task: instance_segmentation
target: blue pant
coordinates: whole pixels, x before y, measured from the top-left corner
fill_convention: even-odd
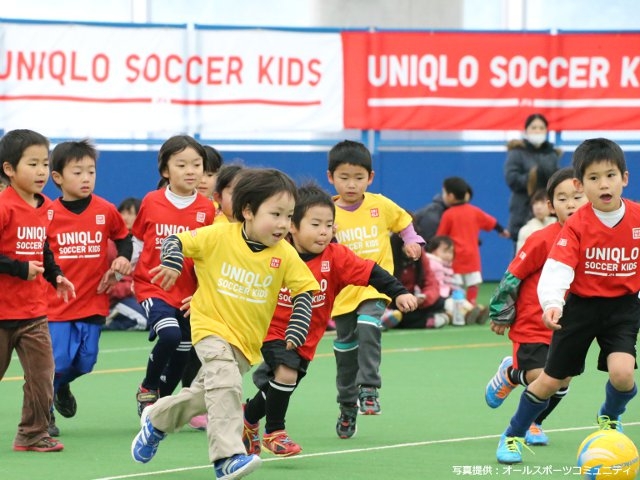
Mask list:
[[[97,359],[101,329],[101,325],[76,321],[66,321],[64,322],[49,322],[49,327],[55,364],[54,393],[61,386],[69,383],[78,377],[92,371]]]

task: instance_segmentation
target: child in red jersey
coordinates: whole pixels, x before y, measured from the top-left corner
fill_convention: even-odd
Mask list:
[[[183,299],[193,294],[196,288],[196,279],[192,261],[186,258],[183,273],[173,287],[168,291],[153,283],[149,271],[160,263],[160,250],[163,239],[173,234],[212,224],[214,216],[214,207],[211,201],[196,191],[203,174],[203,160],[206,154],[202,146],[193,138],[185,135],[170,137],[162,146],[158,155],[158,170],[163,179],[167,179],[168,185],[146,195],[132,229],[135,244],[142,244],[140,256],[134,271],[134,288],[137,299],[145,309],[150,324],[150,340],[158,339],[149,356],[146,373],[137,391],[138,415],[147,406],[152,404],[161,396],[170,395],[179,383],[192,347],[189,323],[180,309]]]
[[[50,200],[41,194],[49,176],[49,141],[41,134],[28,130],[14,130],[5,134],[0,141],[0,161],[2,165],[0,175],[11,184],[0,195],[0,306],[0,380],[5,375],[15,349],[23,369],[25,381],[22,414],[13,449],[17,451],[49,452],[62,450],[64,444],[50,437],[47,430],[50,420],[50,407],[53,401],[53,386],[54,364],[50,337],[47,325],[47,282],[55,286],[58,295],[66,301],[75,295],[73,284],[64,278],[47,243],[47,231],[54,214]]]
[[[640,279],[638,264],[640,249],[640,205],[621,198],[623,188],[628,184],[628,173],[623,152],[617,144],[607,139],[599,138],[584,141],[574,152],[573,159],[576,187],[584,192],[590,203],[582,207],[567,220],[555,241],[543,268],[537,289],[539,300],[543,310],[543,322],[553,333],[544,370],[522,393],[518,407],[498,445],[497,458],[500,463],[518,463],[522,461],[522,438],[533,421],[548,407],[550,398],[560,389],[568,386],[571,379],[584,371],[586,355],[592,342],[596,339],[600,348],[597,368],[610,374],[605,389],[605,400],[596,414],[600,429],[621,429],[620,417],[629,402],[637,393],[634,374],[640,305],[638,298]]]
[[[307,368],[325,331],[336,295],[347,285],[372,286],[395,300],[396,305],[405,313],[417,309],[417,301],[395,277],[371,260],[362,259],[345,246],[337,243],[332,243],[335,215],[335,204],[329,195],[317,186],[310,185],[298,188],[298,197],[292,218],[291,233],[291,242],[319,282],[322,289],[313,297],[311,322],[306,342],[295,350],[287,350],[285,336],[292,308],[291,294],[287,288],[280,290],[278,304],[261,350],[265,362],[254,372],[253,379],[259,391],[245,406],[243,440],[248,454],[259,454],[261,450],[258,420],[266,416],[266,422],[262,445],[276,456],[290,456],[300,453],[301,447],[290,439],[285,429],[285,419],[290,397],[302,378],[306,375]]]
[[[462,281],[460,283],[467,287],[466,297],[469,302],[476,304],[480,284],[482,284],[480,251],[478,240],[479,233],[482,229],[486,231],[495,230],[504,238],[509,238],[509,232],[500,225],[496,219],[479,208],[466,202],[466,197],[468,193],[468,185],[460,183],[452,183],[445,180],[443,186],[443,197],[446,197],[450,207],[444,211],[436,235],[447,235],[454,241],[455,255],[453,262],[454,273],[460,276]]]
[[[573,168],[567,167],[554,173],[549,181],[547,190],[548,210],[557,216],[558,221],[531,234],[526,240],[516,256],[511,262],[490,302],[491,330],[501,336],[509,328],[509,337],[513,344],[513,354],[503,359],[497,372],[485,388],[485,400],[491,408],[499,407],[512,390],[519,384],[525,387],[540,375],[544,367],[551,340],[552,332],[541,323],[542,311],[538,300],[537,287],[543,266],[557,236],[566,220],[587,202],[587,198],[575,187]],[[534,421],[526,432],[525,441],[528,445],[547,445],[548,438],[541,428],[542,423],[558,404],[567,392],[568,388],[562,388],[551,396],[549,405]]]
[[[122,217],[114,205],[93,193],[95,187],[97,151],[87,140],[59,143],[51,153],[50,166],[52,177],[56,185],[62,192],[62,196],[53,202],[54,218],[48,231],[49,245],[61,267],[76,285],[76,298],[66,303],[57,298],[54,290],[50,287],[48,294],[49,303],[48,318],[55,363],[54,392],[54,406],[63,417],[70,418],[76,414],[77,406],[76,400],[70,389],[70,383],[80,376],[91,372],[97,360],[101,329],[109,310],[108,286],[116,284],[115,275],[128,275],[131,271],[132,244],[128,229]],[[109,262],[108,255],[108,240],[114,240],[118,252],[116,258]],[[52,412],[49,431],[52,437],[60,434]]]

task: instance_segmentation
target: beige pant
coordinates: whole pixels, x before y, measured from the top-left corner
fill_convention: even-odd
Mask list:
[[[197,377],[189,388],[183,388],[177,394],[161,398],[155,403],[149,415],[152,425],[159,430],[169,433],[177,431],[194,416],[206,413],[208,417],[207,432],[209,456],[211,462],[238,454],[247,454],[242,441],[243,423],[242,394],[242,375],[250,370],[250,364],[241,352],[222,338],[215,336],[208,336],[197,343],[194,348],[203,365]]]

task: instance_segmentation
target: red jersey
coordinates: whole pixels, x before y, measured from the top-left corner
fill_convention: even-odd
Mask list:
[[[491,231],[496,225],[498,220],[479,208],[468,203],[453,205],[444,211],[436,235],[447,235],[454,241],[454,252],[453,269],[456,274],[465,274],[481,271],[481,263],[479,246],[478,242],[480,230]]]
[[[548,257],[571,267],[575,273],[574,279],[570,286],[570,292],[582,297],[615,297],[639,293],[640,287],[640,277],[638,267],[640,252],[640,205],[630,201],[624,201],[626,211],[618,224],[613,227],[608,227],[597,217],[590,204],[581,208],[566,221]]]
[[[544,264],[558,234],[561,230],[561,225],[555,222],[542,229],[535,232],[529,236],[508,267],[508,271],[521,281],[517,299],[515,305],[516,318],[509,331],[509,338],[515,343],[541,343],[550,344],[552,334],[552,330],[546,328],[542,320],[542,309],[538,298],[537,287]]]
[[[35,208],[23,200],[12,187],[7,187],[0,195],[0,254],[20,262],[38,261],[43,262],[43,251],[49,226],[54,214],[51,200],[43,195],[44,201],[39,207]],[[47,282],[41,274],[31,281],[7,274],[0,274],[0,320],[26,320],[47,317]]]
[[[335,298],[346,285],[367,286],[375,261],[362,259],[345,246],[337,243],[330,243],[323,252],[310,260],[306,264],[320,285],[320,291],[313,296],[311,320],[309,330],[305,344],[297,349],[297,353],[306,360],[312,360],[319,342],[326,330],[327,323],[330,318]],[[292,299],[288,288],[282,288],[279,294],[278,303],[264,341],[277,340],[284,340],[286,330],[292,310]]]
[[[65,275],[75,286],[76,298],[70,298],[68,304],[58,297],[51,285],[48,290],[49,309],[48,313],[49,321],[67,321],[85,318],[95,315],[107,316],[109,309],[109,295],[96,293],[100,280],[110,266],[108,255],[108,240],[118,240],[126,238],[129,232],[123,219],[115,206],[99,196],[93,195],[86,209],[79,214],[73,213],[62,204],[59,199],[53,202],[54,218],[48,231],[49,245]]]
[[[143,248],[134,272],[134,291],[139,302],[152,297],[161,299],[170,305],[176,308],[180,307],[184,298],[194,294],[197,284],[192,259],[185,258],[182,272],[175,284],[168,292],[164,290],[156,284],[151,284],[149,270],[160,264],[160,251],[163,240],[170,235],[212,224],[215,212],[212,202],[202,195],[197,195],[195,201],[186,208],[179,209],[166,198],[165,188],[148,193],[144,198],[132,229],[133,235],[143,242]]]

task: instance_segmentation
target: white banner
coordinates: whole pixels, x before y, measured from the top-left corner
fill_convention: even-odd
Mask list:
[[[341,39],[339,33],[312,33],[265,30],[228,30],[154,26],[86,25],[0,21],[0,129],[31,128],[51,137],[76,138],[80,137],[129,139],[164,138],[176,133],[186,132],[212,138],[234,133],[239,136],[279,131],[340,131],[343,124],[343,75]]]

